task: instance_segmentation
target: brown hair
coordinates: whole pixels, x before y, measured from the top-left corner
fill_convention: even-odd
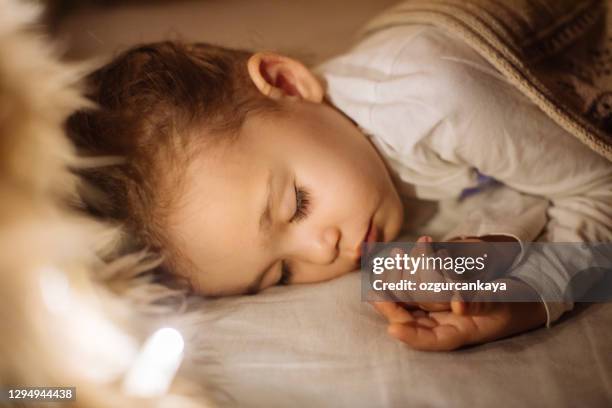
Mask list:
[[[274,102],[260,94],[248,76],[247,61],[251,52],[229,49],[202,43],[165,42],[139,45],[123,52],[109,63],[93,72],[86,79],[87,95],[99,108],[77,111],[67,120],[67,132],[77,147],[87,156],[118,156],[123,158],[122,164],[78,170],[86,182],[100,193],[103,199],[86,200],[89,211],[106,219],[123,223],[139,243],[167,255],[166,264],[174,268],[186,266],[176,260],[179,251],[164,239],[165,220],[181,185],[181,176],[187,165],[190,155],[208,145],[204,142],[219,139],[230,141],[235,139],[248,114],[253,111],[275,109]]]

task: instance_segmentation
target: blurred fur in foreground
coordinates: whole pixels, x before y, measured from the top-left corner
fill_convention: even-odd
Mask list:
[[[78,200],[76,192],[78,181],[70,172],[70,167],[93,164],[77,157],[63,132],[63,122],[73,110],[88,105],[78,89],[78,80],[89,67],[65,65],[58,60],[51,44],[33,28],[40,10],[28,3],[11,0],[0,0],[0,334],[0,386],[9,387],[41,386],[76,386],[78,399],[65,405],[72,407],[161,406],[185,407],[207,405],[199,388],[178,377],[169,392],[161,397],[136,401],[120,393],[121,379],[142,342],[156,323],[154,317],[176,310],[176,300],[171,308],[163,299],[182,299],[182,293],[156,284],[146,272],[158,263],[145,253],[120,255],[122,236],[120,228],[102,224],[73,209]],[[23,406],[38,406],[32,402]]]

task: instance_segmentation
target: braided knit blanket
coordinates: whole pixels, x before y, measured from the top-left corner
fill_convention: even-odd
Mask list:
[[[367,24],[360,35],[364,36],[391,26],[407,24],[427,24],[436,26],[460,38],[484,57],[524,94],[561,126],[596,152],[612,161],[612,17],[607,11],[610,0],[406,0],[379,15]]]

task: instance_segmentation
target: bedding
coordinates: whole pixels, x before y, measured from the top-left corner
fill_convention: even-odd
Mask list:
[[[288,287],[276,287],[255,296],[219,299],[199,305],[199,312],[189,325],[196,333],[187,346],[187,368],[194,377],[218,387],[217,400],[225,406],[255,407],[316,406],[357,407],[448,407],[503,407],[532,406],[535,401],[557,407],[603,407],[612,404],[612,304],[579,305],[550,329],[540,329],[514,337],[455,352],[433,353],[414,351],[386,334],[386,323],[369,304],[360,300],[360,273],[354,273],[326,283]],[[208,355],[208,363],[202,364],[188,356]]]
[[[420,24],[431,25],[442,29],[454,38],[462,40],[481,55],[509,81],[561,127],[608,160],[612,160],[612,117],[609,107],[612,78],[609,37],[612,29],[612,16],[608,11],[612,2],[608,0],[515,0],[504,2],[493,0],[408,0],[400,3],[370,21],[362,31],[363,37],[390,27]]]

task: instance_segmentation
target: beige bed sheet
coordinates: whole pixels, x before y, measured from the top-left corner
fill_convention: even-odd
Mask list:
[[[540,329],[514,337],[454,352],[433,353],[414,351],[387,335],[385,323],[369,304],[360,301],[360,273],[354,273],[327,283],[288,287],[276,287],[256,296],[220,299],[201,306],[201,313],[189,325],[196,334],[187,343],[188,362],[186,368],[194,378],[217,387],[224,392],[215,394],[223,406],[256,407],[313,407],[322,406],[345,407],[517,407],[521,406],[556,407],[612,407],[612,304],[580,305],[550,329]]]

